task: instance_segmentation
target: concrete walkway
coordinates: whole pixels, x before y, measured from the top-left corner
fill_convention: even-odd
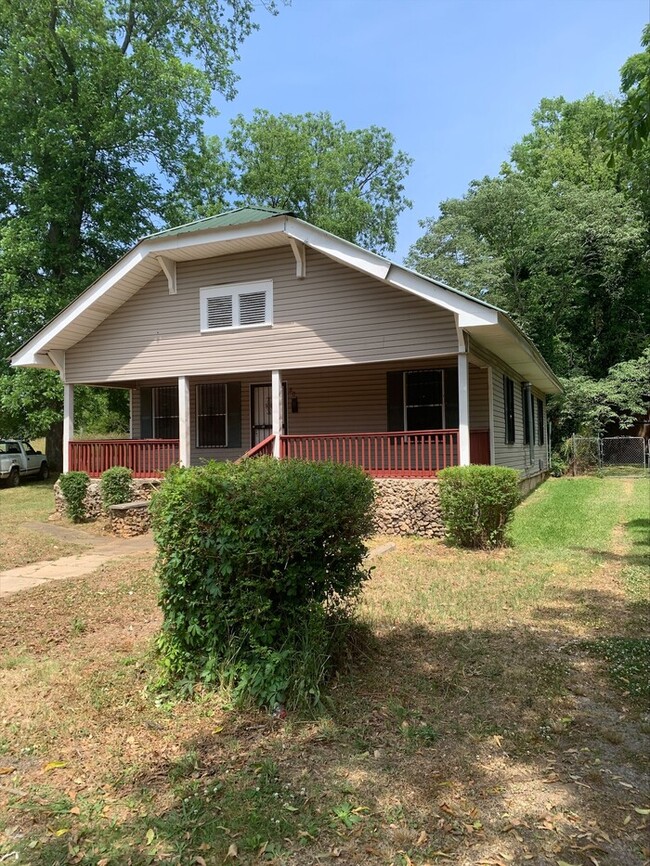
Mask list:
[[[79,529],[57,525],[37,523],[28,523],[28,527],[53,536],[62,541],[88,546],[90,550],[78,554],[66,556],[55,560],[41,561],[0,572],[0,598],[45,583],[89,574],[107,562],[132,555],[153,552],[155,548],[152,536],[148,534],[132,538],[102,537],[93,536]]]

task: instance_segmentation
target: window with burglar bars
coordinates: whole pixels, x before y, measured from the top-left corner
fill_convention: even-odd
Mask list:
[[[197,384],[196,392],[197,447],[226,447],[228,443],[228,429],[227,421],[228,413],[226,384],[222,383]]]
[[[161,386],[152,388],[153,428],[153,437],[161,439],[177,439],[179,435],[178,400],[178,389],[173,386]]]

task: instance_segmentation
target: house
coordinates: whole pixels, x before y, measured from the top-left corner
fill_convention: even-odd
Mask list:
[[[376,255],[294,217],[290,212],[248,206],[146,237],[12,356],[12,365],[58,369],[64,384],[64,470],[83,469],[96,476],[111,465],[129,465],[139,477],[155,476],[174,462],[192,466],[209,459],[230,460],[259,453],[356,463],[378,478],[432,478],[443,466],[482,463],[515,467],[532,486],[548,468],[546,396],[560,391],[559,382],[532,343],[503,311]],[[74,435],[74,387],[83,385],[129,388],[131,399],[131,436],[121,441],[78,441]]]

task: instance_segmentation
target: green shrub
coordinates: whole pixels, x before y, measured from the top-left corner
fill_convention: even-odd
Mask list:
[[[520,497],[519,486],[519,474],[516,470],[498,466],[468,466],[448,468],[439,473],[439,488],[442,514],[448,536],[453,543],[462,547],[488,549],[504,545],[506,531]]]
[[[569,466],[568,462],[557,452],[553,452],[551,456],[549,469],[550,473],[553,477],[561,477],[567,473]]]
[[[157,572],[162,585],[160,601],[165,619],[158,643],[164,670],[163,681],[191,688],[199,681],[227,689],[234,703],[253,702],[262,706],[319,704],[322,690],[350,622],[353,605],[369,572],[362,566],[366,550],[363,539],[372,532],[372,505],[374,490],[371,480],[357,468],[327,463],[318,464],[262,458],[236,463],[211,463],[201,468],[171,469],[152,503],[154,537],[158,546]]]
[[[115,466],[103,472],[101,476],[100,486],[102,502],[105,509],[111,506],[131,501],[132,497],[132,470],[128,468],[120,466]]]
[[[59,481],[60,488],[63,496],[67,515],[74,522],[80,522],[84,520],[86,516],[86,512],[84,502],[90,479],[87,473],[78,471],[71,471],[60,476]]]

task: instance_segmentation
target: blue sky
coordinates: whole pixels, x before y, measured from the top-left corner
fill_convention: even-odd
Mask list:
[[[278,114],[326,111],[352,129],[376,124],[392,131],[399,147],[416,159],[406,186],[414,207],[400,217],[397,249],[394,258],[400,260],[421,233],[417,220],[436,214],[440,200],[462,195],[472,179],[497,172],[511,145],[529,130],[531,114],[542,97],[562,96],[573,101],[589,93],[616,96],[619,83],[619,69],[627,57],[639,50],[642,27],[650,20],[650,0],[295,0],[274,18],[259,8],[260,29],[244,43],[236,70],[241,78],[234,103],[216,102],[222,115],[208,124],[209,133],[226,134],[229,119],[240,112],[249,117],[256,106]]]

